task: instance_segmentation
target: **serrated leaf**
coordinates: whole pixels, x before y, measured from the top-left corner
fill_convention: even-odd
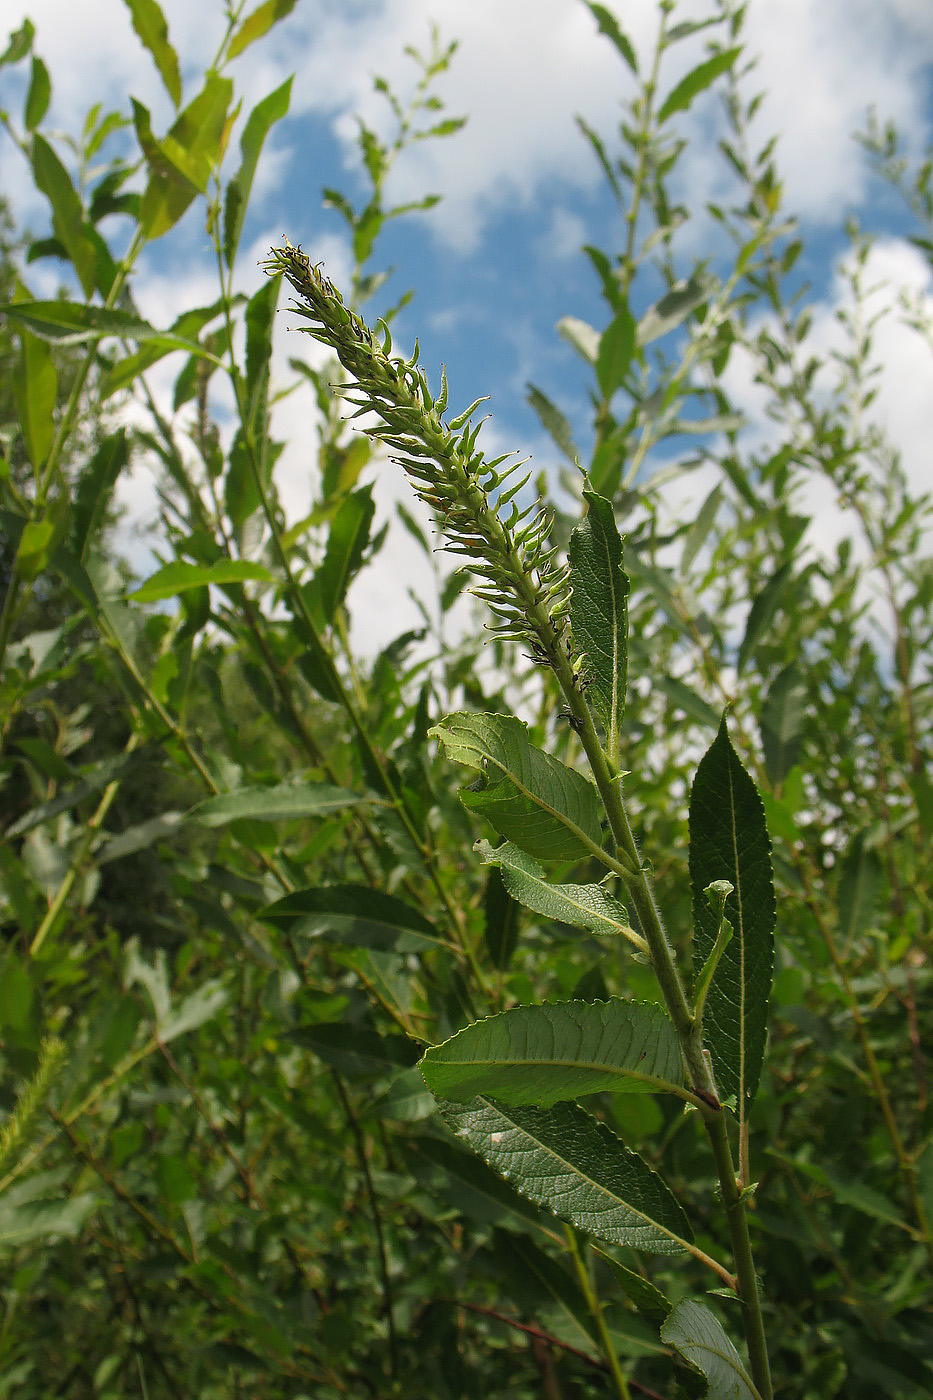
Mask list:
[[[721,919],[704,892],[715,881],[728,881],[734,888],[725,903],[725,913],[734,934],[722,953],[706,995],[703,1025],[719,1090],[724,1095],[736,1094],[739,1117],[743,1119],[757,1088],[764,1050],[774,954],[775,902],[769,841],[761,798],[731,744],[724,719],[718,735],[697,768],[690,800],[690,870],[694,926],[693,965],[698,978],[714,946]]]
[[[324,558],[317,574],[324,617],[328,624],[332,623],[338,609],[343,602],[350,583],[361,567],[375,512],[375,504],[372,498],[372,486],[368,484],[350,493],[341,503],[330,525]]]
[[[585,656],[585,674],[588,681],[587,698],[607,728],[607,752],[614,757],[618,754],[621,721],[624,713],[627,672],[627,604],[629,580],[623,569],[623,548],[611,502],[586,488],[582,494],[588,506],[587,514],[571,533],[568,553],[571,586],[570,615],[575,649]]]
[[[687,110],[695,97],[710,86],[720,76],[731,68],[742,51],[741,46],[736,46],[713,56],[693,69],[677,84],[664,101],[659,109],[657,119],[659,123],[664,123],[677,112]]]
[[[526,1197],[584,1231],[605,1242],[623,1244],[661,1254],[679,1253],[692,1238],[689,1221],[664,1182],[639,1156],[626,1148],[610,1129],[576,1105],[563,1103],[547,1110],[531,1107],[506,1107],[480,1097],[465,1105],[443,1102],[439,1109],[454,1132]]]
[[[465,1102],[479,1095],[494,1098],[500,1104],[533,1104],[544,1107],[597,1092],[635,1093],[675,1091],[683,1085],[682,1055],[673,1025],[658,1005],[613,998],[604,1002],[575,1001],[517,1007],[464,1028],[444,1043],[426,1051],[420,1063],[426,1084],[440,1098]]]
[[[123,0],[130,12],[133,27],[140,40],[152,57],[160,76],[173,104],[177,108],[181,101],[182,89],[178,58],[169,40],[167,22],[156,0]]]
[[[365,886],[333,885],[295,891],[263,909],[257,916],[287,933],[290,937],[327,936],[343,943],[381,950],[418,951],[441,942],[437,930],[421,913],[397,897]]]
[[[458,1148],[444,1139],[422,1136],[398,1143],[398,1149],[409,1170],[420,1179],[433,1174],[431,1169],[442,1172],[449,1183],[448,1193],[458,1208],[468,1217],[486,1222],[498,1222],[505,1218],[514,1224],[537,1227],[550,1237],[560,1242],[561,1237],[550,1216],[543,1213],[477,1156]]]
[[[227,186],[224,210],[224,255],[228,268],[233,266],[239,244],[256,170],[266,136],[273,125],[288,113],[293,76],[287,80],[258,103],[250,113],[240,139],[241,161],[240,167]],[[295,0],[291,0],[289,8],[293,7]]]
[[[487,819],[501,835],[539,859],[576,859],[601,852],[600,808],[595,787],[584,777],[529,743],[526,724],[511,716],[457,712],[429,730],[429,736],[439,739],[453,759],[477,770],[481,775],[479,786],[459,791],[463,804]]]
[[[247,819],[267,821],[292,820],[340,810],[367,800],[358,794],[327,783],[301,784],[284,783],[276,785],[249,787],[211,797],[191,809],[187,818],[210,827],[222,826],[236,820]]]
[[[690,1366],[705,1376],[708,1383],[707,1400],[761,1400],[759,1395],[738,1353],[716,1317],[707,1307],[691,1300],[683,1300],[675,1306],[661,1327],[661,1340],[678,1351]]]
[[[474,847],[486,864],[500,866],[505,887],[510,896],[526,907],[546,917],[587,930],[598,935],[621,935],[631,939],[638,937],[629,926],[627,909],[600,885],[552,884],[547,881],[543,869],[532,857],[509,841],[495,848],[482,839]]]
[[[418,1052],[414,1044],[403,1036],[393,1035],[382,1035],[368,1028],[341,1022],[328,1023],[316,1023],[287,1032],[283,1038],[311,1050],[327,1064],[343,1073],[369,1076],[403,1067],[412,1067],[416,1061]]]
[[[548,1330],[564,1337],[577,1347],[592,1347],[598,1336],[591,1311],[577,1281],[550,1255],[543,1250],[527,1235],[518,1236],[498,1228],[494,1233],[493,1248],[497,1268],[503,1271],[509,1285],[509,1296],[513,1306],[531,1303],[538,1318],[543,1307],[555,1311],[556,1317],[548,1316]]]
[[[159,601],[175,596],[194,588],[244,582],[250,580],[270,581],[272,576],[264,566],[247,561],[223,559],[209,565],[196,565],[181,561],[175,561],[162,567],[139,587],[127,596],[141,603]]]
[[[637,345],[643,346],[657,340],[682,324],[691,311],[706,300],[710,293],[710,283],[706,278],[694,277],[674,284],[669,291],[644,313],[637,325]]]

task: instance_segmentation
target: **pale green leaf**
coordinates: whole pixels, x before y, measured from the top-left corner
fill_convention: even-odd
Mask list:
[[[630,927],[626,908],[600,885],[552,884],[547,882],[543,869],[532,857],[509,841],[495,848],[482,839],[473,848],[482,856],[484,863],[501,867],[505,887],[511,897],[526,907],[546,917],[601,935],[623,935],[643,948],[643,941]]]
[[[682,324],[689,314],[710,296],[711,285],[708,279],[699,276],[676,283],[657,303],[648,309],[640,319],[637,329],[637,344],[643,346],[657,340]]]
[[[197,565],[181,561],[174,561],[161,568],[128,596],[141,603],[163,600],[194,588],[255,580],[270,581],[272,576],[265,567],[248,561],[223,559],[209,565]]]
[[[130,12],[134,30],[152,57],[164,85],[175,107],[180,105],[182,90],[178,58],[169,40],[167,22],[156,0],[123,0]]]
[[[210,827],[218,827],[240,819],[270,821],[293,820],[341,810],[367,800],[356,793],[327,783],[284,783],[276,785],[249,787],[211,797],[200,803],[189,812],[188,819]]]
[[[227,56],[230,60],[243,52],[247,47],[260,38],[277,22],[288,15],[294,8],[298,0],[263,0],[260,4],[244,19],[232,37],[227,49]]]

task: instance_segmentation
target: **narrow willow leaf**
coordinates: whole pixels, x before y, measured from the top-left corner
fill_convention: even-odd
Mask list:
[[[601,935],[623,935],[643,948],[643,941],[629,926],[627,910],[600,885],[551,884],[547,882],[543,869],[534,859],[512,843],[507,842],[495,848],[485,841],[478,841],[474,848],[482,857],[484,863],[501,867],[505,888],[510,896],[526,907],[546,917]]]
[[[267,821],[290,820],[336,811],[359,803],[365,799],[348,790],[324,783],[307,784],[287,783],[270,786],[250,787],[212,797],[196,805],[188,814],[188,819],[210,827],[222,826],[244,818]]]
[[[443,1043],[426,1051],[420,1063],[426,1084],[440,1098],[465,1102],[481,1094],[505,1104],[533,1104],[544,1107],[596,1092],[635,1093],[678,1090],[683,1084],[682,1056],[674,1027],[658,1005],[613,998],[605,1002],[573,1002],[520,1006],[468,1026]]]
[[[287,1032],[283,1038],[311,1050],[327,1064],[343,1073],[368,1076],[414,1065],[418,1052],[414,1044],[403,1036],[393,1035],[382,1035],[368,1028],[341,1022],[328,1023],[316,1023]]]
[[[599,29],[613,44],[635,76],[638,77],[638,67],[636,53],[630,41],[621,29],[616,17],[607,7],[592,0],[586,0],[587,5],[597,22]]]
[[[97,265],[97,249],[88,229],[80,198],[65,167],[54,150],[42,136],[37,133],[31,139],[31,161],[36,186],[48,199],[51,205],[53,229],[74,267],[85,296],[89,297],[94,290]]]
[[[96,864],[101,865],[151,847],[159,842],[175,835],[185,819],[182,811],[168,811],[128,827],[101,846],[95,854]]]
[[[686,110],[691,104],[695,97],[710,86],[716,79],[731,68],[742,51],[741,45],[719,53],[697,66],[682,79],[669,94],[660,107],[657,119],[659,123],[664,123],[677,112]]]
[[[140,341],[154,342],[168,351],[182,349],[214,359],[193,339],[157,329],[137,316],[118,310],[57,300],[13,303],[0,306],[3,315],[41,338],[62,345],[74,345],[91,342],[107,337],[118,337]]]
[[[374,890],[370,886],[334,885],[295,891],[261,910],[258,916],[293,938],[325,936],[338,942],[380,950],[401,952],[420,951],[440,943],[438,931],[421,913],[395,896]]]
[[[24,19],[20,28],[11,33],[7,46],[0,57],[0,67],[20,62],[30,51],[35,34],[35,27],[29,19]]]
[[[780,672],[770,686],[762,707],[759,725],[766,770],[772,783],[776,785],[782,784],[790,770],[798,763],[802,747],[802,729],[806,714],[807,696],[806,685],[797,667],[792,662]]]
[[[866,832],[860,831],[854,837],[842,860],[837,895],[837,913],[840,931],[847,939],[856,938],[868,928],[874,919],[883,879],[883,868],[877,851],[866,842]]]
[[[133,28],[144,46],[152,57],[164,85],[175,107],[180,106],[182,91],[178,57],[169,40],[167,22],[156,0],[123,0],[130,12]]]
[[[320,588],[320,597],[326,623],[332,623],[338,609],[344,600],[350,583],[362,565],[375,511],[375,504],[372,498],[372,486],[369,484],[350,493],[341,503],[330,525],[324,559],[317,575]]]
[[[128,596],[141,603],[158,601],[175,596],[193,588],[244,582],[249,580],[270,581],[272,576],[264,566],[247,561],[223,559],[209,565],[196,565],[181,561],[175,561],[162,567]]]
[[[264,142],[272,126],[286,115],[289,109],[292,75],[288,79],[255,106],[248,117],[240,140],[241,160],[240,167],[227,186],[224,211],[224,255],[228,267],[232,267],[239,244],[254,177]]]
[[[36,54],[32,58],[30,83],[24,107],[24,125],[27,131],[32,131],[40,124],[48,109],[51,96],[51,83],[46,65]]]
[[[654,306],[646,311],[638,323],[637,332],[637,342],[641,347],[660,338],[682,324],[691,311],[704,302],[710,294],[711,284],[707,278],[696,277],[676,283]]]
[[[481,773],[479,785],[459,791],[463,805],[485,817],[501,835],[539,859],[576,859],[599,852],[601,840],[599,804],[595,787],[587,779],[529,743],[526,725],[513,716],[459,712],[448,716],[428,732],[446,747],[451,757]]]
[[[705,542],[720,507],[724,493],[721,485],[717,484],[709,493],[685,536],[680,565],[682,575],[686,576],[698,552]]]
[[[571,534],[568,553],[572,590],[570,604],[574,646],[585,658],[585,674],[588,682],[587,697],[606,726],[608,753],[617,756],[625,701],[627,670],[627,604],[629,580],[623,569],[623,548],[611,503],[591,490],[585,489],[583,494],[588,506],[588,513]]]
[[[55,431],[55,407],[57,398],[58,378],[50,347],[43,340],[23,328],[20,332],[21,352],[14,362],[13,375],[13,390],[19,422],[29,461],[37,473],[45,463],[52,445]]]
[[[611,1130],[576,1105],[563,1103],[549,1109],[501,1106],[483,1097],[464,1105],[443,1101],[439,1109],[454,1132],[526,1197],[585,1232],[606,1242],[622,1244],[661,1254],[679,1253],[692,1238],[689,1221],[665,1183],[638,1155],[628,1150]]]
[[[17,1198],[16,1188],[6,1191],[0,1206],[0,1247],[14,1249],[34,1241],[73,1238],[80,1235],[89,1217],[99,1204],[98,1198],[90,1193],[80,1193],[59,1201],[37,1200],[19,1202]]]
[[[661,1327],[661,1340],[676,1350],[690,1366],[706,1377],[708,1383],[707,1400],[761,1400],[759,1395],[738,1353],[715,1315],[705,1306],[690,1299],[676,1304]]]
[[[604,398],[608,400],[623,385],[636,349],[636,324],[627,305],[624,305],[601,336],[596,361],[597,380]]]
[[[243,21],[231,39],[227,49],[227,58],[232,59],[265,34],[277,22],[288,15],[294,8],[298,0],[263,0]]]
[[[753,601],[747,618],[745,632],[738,651],[736,669],[740,673],[760,642],[766,635],[783,600],[791,575],[791,565],[787,563],[780,566],[768,580]],[[791,599],[792,606],[796,600]]]
[[[526,387],[526,399],[537,415],[542,425],[554,443],[572,465],[579,466],[580,458],[578,449],[573,439],[570,423],[560,409],[535,384],[529,383]]]
[[[157,141],[152,132],[149,113],[136,99],[132,99],[136,132],[150,171],[150,178],[140,205],[139,222],[150,239],[157,239],[176,225],[198,193],[206,193],[211,175],[220,163],[227,127],[228,112],[233,90],[232,81],[212,72],[208,74],[203,88],[178,116],[166,136]]]
[[[126,429],[121,428],[104,439],[80,474],[76,486],[72,517],[70,548],[78,559],[85,559],[104,520],[116,481],[129,460],[129,442]]]
[[[727,880],[734,888],[725,903],[725,913],[734,935],[725,947],[709,986],[704,1011],[704,1031],[719,1089],[725,1095],[736,1094],[739,1115],[743,1118],[757,1088],[764,1049],[774,953],[773,938],[775,907],[769,840],[760,796],[732,747],[724,719],[718,735],[698,766],[690,799],[690,865],[694,927],[693,961],[695,975],[699,977],[714,947],[721,919],[704,892],[713,882]]]

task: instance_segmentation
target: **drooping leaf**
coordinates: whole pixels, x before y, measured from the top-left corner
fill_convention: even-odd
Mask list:
[[[327,783],[300,784],[295,782],[276,785],[249,787],[211,797],[193,807],[187,818],[210,827],[222,826],[241,819],[269,821],[290,820],[341,810],[366,800],[360,795]]]
[[[350,583],[361,567],[375,511],[371,485],[366,485],[350,493],[340,505],[330,525],[324,559],[318,572],[321,602],[326,622],[331,623],[344,600]]]
[[[513,1227],[536,1227],[555,1240],[560,1240],[560,1227],[555,1225],[551,1216],[543,1212],[474,1154],[463,1150],[443,1138],[420,1136],[398,1144],[398,1149],[409,1170],[420,1180],[442,1172],[448,1188],[446,1193],[466,1216],[487,1223],[508,1220]]]
[[[223,559],[209,565],[197,565],[178,560],[171,562],[161,568],[128,596],[141,603],[158,601],[178,595],[190,589],[233,583],[240,583],[250,580],[270,581],[272,576],[264,566],[243,560]]]
[[[17,63],[30,52],[35,34],[35,27],[28,18],[23,20],[22,24],[19,29],[11,33],[7,46],[0,57],[0,67]]]
[[[664,1254],[678,1253],[692,1237],[687,1217],[661,1178],[636,1154],[628,1150],[610,1129],[574,1104],[561,1103],[551,1108],[507,1107],[479,1097],[466,1105],[442,1102],[439,1109],[454,1132],[526,1197],[598,1239]]]
[[[510,896],[526,907],[548,918],[601,935],[622,935],[631,939],[633,935],[626,908],[600,885],[552,884],[547,881],[543,869],[532,857],[509,841],[495,848],[482,839],[473,848],[482,856],[484,863],[501,867],[505,888]]]
[[[517,1235],[500,1228],[494,1231],[493,1246],[497,1268],[503,1271],[509,1283],[509,1295],[513,1305],[533,1305],[537,1317],[543,1307],[548,1309],[548,1328],[577,1347],[597,1351],[593,1346],[598,1336],[592,1314],[578,1282],[549,1254],[527,1235]]]
[[[661,1327],[661,1340],[678,1351],[691,1367],[706,1377],[708,1383],[707,1400],[760,1400],[758,1393],[738,1353],[715,1315],[705,1306],[690,1299],[677,1303]]]
[[[607,728],[607,751],[614,757],[618,752],[620,728],[625,706],[627,670],[627,602],[630,582],[623,569],[623,548],[611,503],[591,490],[585,489],[583,494],[588,507],[587,515],[571,533],[568,555],[572,588],[571,601],[571,622],[575,649],[585,656],[585,673],[588,683],[586,695]]]
[[[775,902],[769,840],[760,796],[731,745],[724,719],[718,735],[698,766],[690,799],[690,866],[694,928],[693,960],[695,976],[699,977],[715,944],[721,920],[705,892],[714,882],[726,880],[734,887],[725,904],[725,913],[734,934],[723,951],[708,989],[704,1013],[704,1029],[719,1089],[725,1095],[736,1094],[739,1117],[744,1117],[757,1088],[764,1049],[774,953]]]
[[[771,685],[762,707],[759,725],[766,770],[772,783],[779,786],[799,760],[802,744],[802,729],[806,713],[807,689],[796,664],[792,663],[781,670]]]
[[[531,855],[543,859],[574,859],[599,852],[601,839],[598,798],[593,783],[529,743],[526,725],[511,715],[453,713],[428,732],[444,744],[451,757],[481,773],[478,785],[459,791],[463,804],[488,820],[500,834]]]
[[[677,112],[686,110],[697,95],[709,87],[720,76],[731,68],[742,51],[741,45],[719,53],[697,66],[682,79],[667,96],[658,112],[658,123],[664,123]]]
[[[402,952],[417,951],[440,943],[437,930],[422,913],[395,896],[364,886],[334,885],[299,890],[285,896],[262,910],[258,916],[292,937],[325,936],[346,944]]]
[[[682,1057],[674,1027],[658,1005],[613,998],[604,1002],[576,1001],[516,1007],[468,1026],[443,1043],[426,1051],[420,1065],[427,1085],[440,1098],[465,1102],[481,1094],[503,1104],[533,1104],[544,1107],[597,1092],[638,1093],[677,1090],[683,1083]]]
[[[557,322],[558,333],[591,365],[595,365],[599,349],[600,335],[591,325],[573,316],[566,316]]]
[[[341,1022],[316,1023],[289,1031],[285,1038],[312,1051],[327,1064],[343,1073],[370,1076],[403,1067],[412,1067],[417,1059],[417,1049],[412,1042],[399,1035],[382,1035],[368,1028]]]
[[[66,346],[92,342],[108,336],[157,343],[167,351],[182,349],[214,359],[195,340],[166,331],[160,331],[138,316],[120,310],[57,300],[13,303],[0,306],[0,313],[44,339]]]
[[[664,1321],[671,1311],[672,1305],[668,1298],[652,1283],[641,1275],[627,1268],[614,1258],[601,1250],[595,1251],[608,1267],[629,1299],[646,1319],[656,1325]]]
[[[248,117],[240,140],[241,160],[240,168],[227,185],[224,214],[224,255],[228,267],[232,267],[236,256],[254,178],[264,142],[272,126],[286,115],[289,107],[292,77],[288,79],[255,106]],[[292,0],[287,8],[292,8],[296,0]]]
[[[182,90],[178,57],[169,40],[167,22],[156,0],[123,0],[130,12],[133,28],[144,46],[152,57],[164,85],[175,107],[180,106]]]
[[[227,129],[228,111],[233,91],[232,81],[212,71],[207,76],[203,87],[177,117],[168,133],[159,141],[152,132],[149,112],[136,99],[132,99],[136,132],[148,165],[150,178],[140,205],[139,222],[150,240],[161,237],[180,220],[198,193],[206,193],[210,177],[220,163]]]
[[[184,819],[184,813],[177,811],[168,811],[126,828],[101,846],[95,854],[96,864],[101,865],[148,848],[157,843],[176,834]]]

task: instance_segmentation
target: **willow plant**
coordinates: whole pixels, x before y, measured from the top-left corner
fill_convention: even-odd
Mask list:
[[[447,548],[462,556],[492,614],[494,630],[527,645],[535,661],[551,672],[589,767],[589,777],[531,743],[525,724],[514,715],[454,712],[430,730],[452,758],[475,772],[460,799],[503,839],[497,847],[482,839],[474,847],[485,864],[498,866],[511,897],[538,913],[592,933],[623,937],[655,971],[662,1005],[620,998],[519,1006],[469,1025],[422,1056],[421,1070],[448,1125],[519,1191],[566,1222],[569,1246],[599,1327],[601,1308],[587,1283],[573,1228],[598,1241],[668,1255],[686,1251],[713,1272],[716,1286],[739,1297],[748,1356],[747,1368],[710,1307],[689,1299],[675,1304],[615,1261],[614,1273],[636,1307],[660,1324],[660,1339],[707,1378],[709,1396],[769,1398],[772,1393],[761,1303],[749,1235],[746,1125],[764,1057],[775,913],[769,841],[759,795],[731,745],[725,719],[695,774],[690,803],[690,874],[694,925],[692,973],[680,967],[657,906],[648,862],[639,852],[626,806],[623,725],[627,679],[628,581],[623,568],[623,546],[611,504],[583,482],[584,516],[571,534],[566,562],[551,542],[550,513],[538,500],[523,506],[523,463],[504,456],[488,461],[478,446],[480,400],[449,418],[446,375],[435,397],[417,358],[396,355],[385,324],[375,334],[303,252],[287,242],[270,253],[265,269],[290,281],[305,330],[335,352],[348,376],[343,391],[370,434],[384,443],[435,515]],[[729,1265],[695,1244],[687,1207],[653,1169],[576,1100],[597,1093],[674,1094],[706,1129],[732,1245]],[[556,865],[586,863],[597,877],[579,885],[549,879]],[[629,1388],[604,1326],[600,1333],[618,1395],[628,1396]],[[743,1171],[737,1176],[733,1149],[737,1142]]]

